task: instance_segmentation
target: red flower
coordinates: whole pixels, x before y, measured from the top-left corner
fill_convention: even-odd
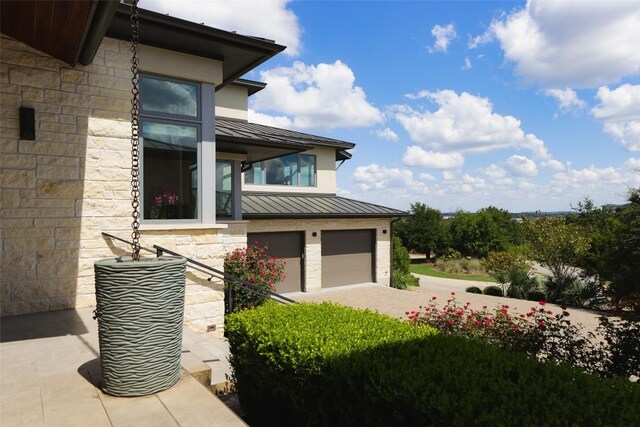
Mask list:
[[[455,296],[457,294],[454,292],[450,292],[452,293],[450,294]]]
[[[546,303],[546,301],[539,301],[539,305],[544,306]]]

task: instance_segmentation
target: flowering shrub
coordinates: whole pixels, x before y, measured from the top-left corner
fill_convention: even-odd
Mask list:
[[[420,307],[418,311],[406,312],[410,323],[430,325],[446,335],[456,335],[471,339],[478,339],[505,350],[523,353],[536,357],[540,361],[559,363],[568,363],[585,371],[607,377],[618,375],[627,377],[640,375],[640,323],[620,320],[611,320],[605,317],[599,319],[600,325],[595,332],[584,333],[580,326],[573,325],[569,319],[569,313],[564,306],[560,313],[555,314],[547,308],[545,301],[540,301],[527,312],[519,314],[511,313],[509,305],[501,305],[490,311],[485,305],[481,310],[470,309],[470,302],[460,305],[456,300],[454,291],[445,305],[440,308],[434,296],[427,307]]]
[[[285,262],[280,258],[269,256],[267,246],[259,246],[259,242],[257,241],[245,248],[237,248],[232,252],[227,254],[224,259],[224,272],[268,290],[275,290],[275,285],[283,280],[285,276],[284,271]],[[238,286],[233,286],[232,293],[232,312],[247,309],[260,305],[265,302],[267,298],[248,290],[242,289]],[[225,291],[228,292],[230,284],[225,283]]]

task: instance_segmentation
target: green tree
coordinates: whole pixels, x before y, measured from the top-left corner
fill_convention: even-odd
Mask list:
[[[438,252],[442,250],[446,247],[446,240],[444,224],[442,213],[438,210],[431,208],[421,202],[416,202],[411,205],[411,216],[404,218],[397,223],[395,227],[395,234],[401,239],[403,244],[410,250],[425,253],[429,257],[432,251]]]
[[[451,239],[451,246],[465,255],[480,257],[486,257],[490,252],[507,250],[510,246],[519,245],[522,241],[520,226],[507,211],[490,206],[473,213],[459,211],[449,222],[449,232]]]
[[[412,275],[410,271],[410,256],[408,250],[403,246],[399,237],[395,236],[394,235],[392,243],[392,287],[400,289],[405,289],[409,286],[419,286],[419,279]]]
[[[600,275],[611,281],[610,288],[615,298],[619,299],[632,294],[640,294],[640,188],[629,190],[628,197],[628,204],[617,212],[612,232],[602,239],[601,256],[598,266]]]
[[[524,219],[523,226],[524,236],[531,247],[533,258],[550,270],[551,274],[546,283],[547,291],[547,298],[551,301],[560,301],[568,290],[573,286],[576,281],[578,273],[576,266],[581,258],[589,248],[589,241],[583,230],[575,224],[567,224],[562,217],[542,217],[535,219]]]

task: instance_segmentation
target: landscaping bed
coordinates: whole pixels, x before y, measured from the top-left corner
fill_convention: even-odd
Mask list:
[[[396,425],[407,423],[428,425],[639,425],[640,387],[623,379],[600,379],[567,366],[540,363],[524,355],[511,353],[471,340],[438,334],[430,327],[413,325],[371,312],[324,303],[281,306],[270,304],[227,317],[226,332],[230,344],[231,361],[241,405],[248,415],[251,425]]]

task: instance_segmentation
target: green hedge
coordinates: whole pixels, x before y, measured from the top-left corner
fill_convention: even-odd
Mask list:
[[[519,354],[507,353],[480,343],[450,336],[439,336],[432,328],[410,325],[380,314],[325,303],[282,306],[272,304],[228,316],[226,326],[231,352],[231,362],[242,407],[248,413],[251,425],[301,426],[306,425],[373,425],[388,426],[404,424],[450,426],[483,425],[640,425],[640,386],[623,380],[603,380],[580,372],[570,367],[539,363]]]

